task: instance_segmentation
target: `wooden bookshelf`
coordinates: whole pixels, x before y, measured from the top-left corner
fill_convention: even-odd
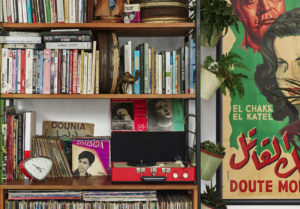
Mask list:
[[[191,196],[193,203],[193,209],[198,209],[197,204],[198,193],[198,189],[197,184],[193,183],[162,183],[156,184],[150,183],[144,184],[132,183],[115,183],[111,182],[110,177],[104,176],[97,177],[83,177],[61,178],[47,178],[46,181],[37,182],[33,182],[30,184],[29,180],[18,180],[5,182],[0,185],[0,204],[4,209],[4,204],[8,189],[9,190],[187,190]]]
[[[8,30],[43,30],[73,28],[85,29],[89,29],[101,31],[112,31],[117,33],[121,36],[179,36],[183,36],[189,33],[193,29],[195,28],[195,23],[189,23],[132,23],[128,24],[120,23],[2,23],[2,28]]]
[[[78,94],[1,94],[0,98],[7,99],[105,99],[120,98],[127,99],[125,98],[134,99],[152,99],[156,98],[173,99],[177,98],[180,99],[193,99],[195,98],[195,94],[82,94],[84,95]]]

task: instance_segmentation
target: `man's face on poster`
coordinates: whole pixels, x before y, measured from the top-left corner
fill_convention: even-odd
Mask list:
[[[246,32],[254,42],[260,42],[264,34],[277,17],[281,14],[285,12],[285,4],[284,0],[236,0],[235,8],[235,12],[238,17],[243,24],[245,28]]]

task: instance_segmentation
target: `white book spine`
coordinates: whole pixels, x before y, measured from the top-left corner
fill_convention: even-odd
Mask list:
[[[20,93],[21,83],[21,49],[18,49],[18,51],[17,56],[18,54],[17,63],[17,93]]]
[[[23,23],[27,23],[28,22],[27,17],[27,5],[26,7],[27,3],[26,0],[21,0],[22,2],[22,7],[23,19]]]
[[[57,11],[58,23],[64,23],[64,0],[56,0],[57,2]]]
[[[57,94],[58,93],[57,89],[58,83],[58,49],[55,50],[55,55],[54,62],[55,68],[54,83],[54,94]]]
[[[9,0],[10,2],[11,16],[12,23],[15,23],[15,19],[14,6],[13,0]]]
[[[99,78],[100,80],[99,73],[99,50],[97,50],[96,53],[96,73],[95,88],[95,94],[99,94]]]
[[[9,56],[8,63],[9,61],[8,68],[8,92],[10,93],[14,93],[12,92],[13,84],[13,50],[10,49],[9,52]]]
[[[83,49],[88,50],[92,49],[92,43],[90,42],[46,42],[45,47],[47,49]]]
[[[22,4],[22,0],[18,0],[18,8],[17,9],[18,13],[19,23],[23,23],[23,11]]]
[[[129,42],[125,45],[124,50],[125,48],[125,72],[127,72],[131,74],[132,76],[132,43],[131,41],[127,41]],[[134,86],[130,85],[127,88],[127,92],[125,93],[129,94],[132,94],[133,92],[133,87]]]
[[[25,37],[17,36],[0,36],[0,43],[41,43],[41,37],[37,37],[23,36]]]
[[[54,8],[55,4],[54,6],[54,0],[49,0],[50,2],[50,15],[51,23],[55,23]]]
[[[3,4],[3,22],[8,22],[7,19],[7,0],[2,0]]]
[[[25,82],[25,94],[32,94],[32,83],[33,77],[32,73],[33,63],[33,49],[26,49],[26,59]]]
[[[79,3],[78,8],[79,6],[78,11],[78,15],[77,13],[78,17],[79,23],[83,23],[83,0],[79,0]]]
[[[81,92],[80,93],[81,89],[81,58],[82,54],[81,56],[80,51],[78,51],[78,58],[77,65],[78,63],[77,71],[78,75],[77,73],[77,94],[80,94]]]
[[[156,69],[155,74],[155,84],[156,82],[155,87],[155,94],[159,94],[159,71],[158,73],[159,69],[159,55],[157,54],[155,54],[155,66],[156,64],[155,69]]]
[[[66,90],[65,86],[66,82],[66,64],[67,50],[63,50],[62,53],[62,67],[61,71],[62,69],[61,78],[61,89],[62,93],[67,93],[65,92]]]
[[[75,23],[75,10],[76,12],[75,5],[75,0],[69,0],[69,22],[71,23]]]
[[[24,140],[24,147],[25,157],[29,157],[30,156],[31,148],[31,143],[32,135],[33,137],[36,133],[36,113],[32,111],[33,112],[25,112],[25,119],[24,117],[25,123]]]
[[[83,94],[86,94],[87,92],[87,84],[88,68],[88,62],[87,64],[88,60],[88,54],[86,51],[84,54],[84,62],[83,67],[84,65],[83,73],[84,71],[83,76],[84,76],[83,79]]]
[[[158,79],[159,83],[158,82],[159,86],[158,84],[159,88],[158,86],[159,89],[159,94],[162,94],[162,55],[159,55],[159,60],[158,58],[159,64],[158,69],[158,73],[159,81]]]
[[[171,84],[170,69],[170,53],[168,50],[166,53],[166,61],[165,59],[166,63],[166,94],[171,94]]]
[[[7,86],[8,78],[7,80],[8,64],[7,66],[9,57],[8,53],[9,55],[9,50],[5,48],[3,48],[2,51],[2,61],[1,66],[2,70],[1,83],[1,93],[7,93]]]
[[[92,57],[92,53],[88,53],[88,74],[87,78],[88,76],[87,85],[87,94],[92,94],[92,84],[91,86],[93,78],[92,75],[92,64],[93,62]]]
[[[95,77],[96,71],[96,48],[97,42],[95,41],[93,41],[93,46],[92,61],[92,73],[91,77],[92,75],[91,84],[91,94],[94,94],[95,90],[95,79],[96,75]]]

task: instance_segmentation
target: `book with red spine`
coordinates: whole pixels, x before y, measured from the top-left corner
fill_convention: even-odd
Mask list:
[[[13,129],[13,125],[14,115],[8,115],[7,122],[8,125],[7,130],[8,130],[7,133],[7,179],[8,181],[12,181],[13,179],[13,163],[14,155],[13,138],[13,134],[14,136]]]
[[[72,83],[73,85],[73,50],[69,50],[69,84],[68,93],[71,94],[72,94],[73,87]]]
[[[23,94],[25,94],[25,81],[26,65],[26,49],[21,49],[21,74],[20,78],[21,77],[20,81],[21,81],[20,93]]]

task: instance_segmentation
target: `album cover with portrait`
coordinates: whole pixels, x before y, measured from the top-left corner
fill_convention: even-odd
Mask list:
[[[110,175],[111,162],[110,157],[111,156],[110,151],[110,140],[107,139],[107,137],[73,137],[72,144],[72,171],[74,176],[97,176]]]
[[[147,131],[147,117],[146,100],[144,99],[111,99],[111,130],[114,131]]]
[[[184,131],[184,121],[183,104],[183,100],[181,99],[150,99],[152,100],[147,100],[147,111],[148,127],[148,131]]]

